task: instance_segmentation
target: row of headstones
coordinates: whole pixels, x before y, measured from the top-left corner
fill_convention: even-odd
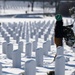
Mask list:
[[[11,54],[13,50],[13,44],[12,43],[8,43],[8,42],[3,42],[2,47],[3,47],[3,53],[8,55],[7,56],[8,58],[12,58],[12,54]],[[32,50],[35,51],[37,47],[37,42],[35,41],[33,43],[28,43],[26,44],[26,55],[27,57],[31,57]],[[47,40],[46,42],[43,43],[43,50],[45,55],[48,55],[48,51],[50,51],[51,40]],[[21,41],[18,43],[18,48],[20,50],[20,52],[23,52],[23,42]],[[33,49],[32,49],[33,48]]]
[[[43,67],[43,49],[42,48],[38,48],[37,50],[36,48],[36,60],[29,60],[25,62],[25,71],[24,75],[30,75],[31,74],[32,75],[36,75],[36,66],[41,67],[39,66]],[[55,75],[65,75],[65,60],[63,52],[64,52],[64,51],[63,47],[58,47],[57,50],[57,56],[55,60]],[[13,58],[12,56],[13,62],[13,67],[20,68],[21,66],[21,54],[19,50],[14,50],[13,53]],[[2,75],[2,66],[0,63],[0,75]],[[62,64],[62,65],[61,66],[61,64]]]
[[[30,26],[29,26],[29,29],[28,26],[26,26],[26,24],[24,26],[22,35],[23,37],[22,38],[24,39],[24,35],[25,35],[25,29],[27,29],[27,33],[30,30],[30,37],[33,38],[33,35],[35,35],[37,32],[39,32],[39,36],[41,36],[46,29],[46,27],[50,24],[49,21],[47,25],[46,24],[44,24],[45,22],[42,23],[39,22],[39,23],[36,24],[36,23],[34,22],[35,25],[31,25],[31,24],[29,24]],[[41,29],[41,26],[42,26],[42,29]],[[43,26],[45,26],[43,27]],[[45,28],[43,29],[43,28]],[[26,28],[27,27],[27,28]],[[40,31],[40,32],[39,31]],[[49,32],[49,31],[48,31]]]
[[[5,41],[3,44],[3,54],[4,52],[7,56],[7,58],[12,59],[13,63],[13,67],[17,68],[21,68],[21,53],[20,49],[22,48],[23,49],[21,42],[20,45],[18,49],[17,50],[13,50],[13,44],[11,43],[7,44]],[[36,58],[37,66],[43,66],[43,56],[45,52],[45,55],[48,55],[47,51],[51,51],[49,49],[50,47],[49,42],[50,44],[49,40],[47,44],[45,43],[43,48],[37,48],[36,51]],[[26,46],[26,52],[25,52],[27,57],[31,57],[31,43],[27,43]],[[45,51],[45,49],[46,49],[46,50]]]
[[[27,57],[31,57],[32,56],[32,52],[35,52],[37,50],[35,49],[39,47],[37,45],[39,44],[35,41],[33,42],[29,42],[25,44],[23,42],[24,41],[20,41],[18,44],[18,48],[22,54],[23,51],[24,53],[24,48],[23,50],[24,46],[25,45],[26,49],[25,48],[25,53]],[[13,49],[14,44],[10,42],[11,43],[7,43],[6,41],[2,43],[2,50],[5,55],[6,53],[8,58],[9,58],[13,57],[11,56],[12,54],[10,53],[14,50]],[[45,54],[47,56],[49,51],[51,51],[51,40],[48,40],[44,42],[42,47],[43,49],[44,56]]]
[[[6,54],[7,54],[7,58],[12,58],[12,54],[11,54],[13,50],[13,47],[14,43],[12,46],[12,43],[4,42],[3,45],[3,53]],[[27,57],[31,57],[32,51],[32,50],[35,51],[36,51],[37,45],[37,41],[35,41],[31,44],[32,43],[27,43],[26,46],[26,52],[25,52]],[[43,47],[44,55],[48,55],[48,51],[50,51],[50,43],[51,43],[49,39],[48,41],[47,41],[43,43]],[[18,48],[22,53],[23,51],[23,42],[22,41],[18,43]],[[33,49],[31,50],[31,46]],[[8,49],[7,50],[7,48],[8,48]],[[10,51],[10,49],[11,49],[11,50]]]
[[[34,33],[35,36],[36,30],[37,28],[37,32],[39,28],[35,26],[40,26],[39,22],[38,24],[35,24],[35,21],[34,24],[36,25],[31,25],[29,26],[31,27],[30,30],[32,31],[33,29]],[[23,29],[23,33],[24,33],[26,28],[26,24],[25,24]],[[11,24],[10,24],[11,26],[13,25]],[[34,27],[32,28],[31,26],[32,26]],[[42,23],[41,25],[43,26]],[[16,29],[17,31],[17,28],[15,28]],[[16,25],[14,26],[16,27]],[[23,24],[22,25],[23,27]],[[29,28],[28,27],[28,29],[29,29]]]
[[[10,43],[8,44],[8,49],[7,50],[10,50],[10,51],[5,51],[8,52],[7,55],[8,58],[11,58],[11,50],[10,49],[14,48],[12,47],[12,44]],[[45,42],[43,47],[45,47],[44,49],[44,53],[46,55],[48,54],[48,51],[49,49],[47,49],[47,47],[50,47],[50,44],[46,44]],[[29,57],[31,56],[31,51],[30,51],[31,44],[30,45],[28,44],[28,47],[26,46],[28,48],[26,54]],[[37,48],[37,42],[35,41],[33,42],[34,45],[33,46],[34,49],[33,50],[35,50]],[[19,49],[22,50],[22,49],[20,49],[20,48],[24,48],[22,47],[23,45],[21,44],[18,47],[20,47]],[[41,64],[41,61],[38,62]],[[15,60],[13,60],[15,64]],[[21,59],[18,59],[17,61]],[[46,47],[46,46],[48,46]],[[46,46],[45,46],[46,45]],[[3,47],[4,48],[4,47]],[[5,49],[6,49],[6,48]],[[46,49],[45,48],[46,48]],[[29,50],[28,50],[29,49]],[[46,49],[47,49],[47,50]],[[16,52],[16,51],[15,52]],[[20,55],[19,55],[20,56]],[[19,63],[20,64],[20,63]],[[17,65],[16,66],[17,66]]]
[[[34,35],[35,35],[35,40],[38,40],[38,38],[41,38],[42,35],[44,35],[44,39],[46,41],[50,33],[50,30],[52,29],[54,23],[54,20],[53,23],[50,25],[48,24],[47,25],[44,25],[44,27],[42,27],[42,29],[39,27],[38,28],[34,28],[34,29],[31,28],[29,30],[28,25],[24,25],[24,29],[22,25],[19,26],[19,25],[17,25],[18,27],[15,26],[15,27],[13,27],[13,29],[12,28],[10,28],[10,26],[6,26],[6,24],[3,24],[3,27],[1,31],[3,37],[4,36],[4,30],[5,32],[8,32],[7,34],[9,34],[10,36],[13,37],[14,40],[16,39],[18,44],[18,41],[19,41],[20,37],[22,36],[22,39],[26,38],[26,41],[29,42],[30,34],[31,33],[31,38],[33,38]],[[34,30],[34,32],[31,31],[31,30]],[[8,38],[10,38],[9,36]],[[38,24],[36,25],[37,26]],[[6,28],[6,31],[5,31]],[[45,33],[42,33],[45,32]],[[25,28],[25,27],[27,27]],[[39,31],[41,31],[39,32]],[[41,25],[42,25],[42,24]],[[49,25],[49,26],[48,25]],[[31,26],[30,26],[31,27]],[[26,30],[26,31],[25,30]]]
[[[18,41],[19,41],[21,35],[21,31],[22,31],[22,25],[20,26],[19,24],[16,28],[16,25],[13,27],[13,29],[10,28],[10,26],[8,26],[5,24],[2,25],[3,27],[1,28],[1,33],[4,38],[7,38],[5,37],[5,33],[6,35],[9,35],[14,38],[13,39],[17,41],[18,44]],[[9,43],[9,41],[7,41],[6,39],[5,40]],[[9,40],[10,40],[10,37],[9,37]],[[7,34],[6,33],[7,33]]]

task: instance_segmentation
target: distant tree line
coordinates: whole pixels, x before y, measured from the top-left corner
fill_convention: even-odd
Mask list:
[[[55,3],[55,8],[56,8],[56,15],[57,13],[61,13],[63,16],[70,16],[70,14],[69,14],[69,8],[71,8],[72,7],[75,6],[75,0],[2,0],[2,1],[4,1],[4,7],[3,8],[5,9],[5,5],[7,4],[5,3],[6,1],[24,1],[25,2],[25,1],[29,1],[31,3],[31,11],[34,11],[34,2],[38,1],[37,2],[42,2],[43,5],[43,10],[46,5],[44,5],[45,2],[48,2],[48,4],[52,5],[53,3]],[[65,1],[64,3],[63,1]],[[28,7],[30,7],[29,5]],[[0,0],[1,1],[1,0]],[[73,2],[72,1],[73,1]]]
[[[4,2],[4,7],[3,8],[5,9],[5,6],[6,6],[6,1],[24,1],[24,2],[27,1],[31,3],[31,11],[33,11],[33,8],[34,8],[34,2],[42,2],[43,3],[43,10],[46,5],[44,6],[44,3],[47,2],[51,5],[55,2],[57,4],[57,1],[59,1],[59,0],[2,0]],[[1,1],[1,0],[0,0]],[[28,7],[29,7],[29,6]]]

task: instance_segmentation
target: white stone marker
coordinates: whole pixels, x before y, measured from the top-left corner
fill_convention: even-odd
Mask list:
[[[25,37],[25,33],[22,33],[22,39],[26,38]]]
[[[50,51],[50,45],[51,47],[50,40],[47,40],[47,41],[43,43],[43,49],[44,55],[48,56],[46,55],[48,55],[48,51]]]
[[[36,51],[36,65],[40,67],[44,66],[43,65],[43,48],[37,48]]]
[[[30,37],[33,38],[34,34],[35,33],[31,32]]]
[[[13,45],[12,43],[8,43],[7,46],[7,57],[10,59],[12,59],[12,57]]]
[[[51,51],[51,40],[47,40],[48,47],[48,51]]]
[[[38,43],[38,31],[35,36],[35,39]]]
[[[52,34],[51,41],[51,45],[54,45],[54,36]]]
[[[26,36],[26,42],[29,42],[29,32],[28,27],[27,25]]]
[[[2,64],[0,62],[0,75],[2,75]]]
[[[6,41],[2,43],[2,50],[4,54],[6,54],[7,48],[7,42]]]
[[[65,75],[65,59],[63,55],[57,55],[56,59],[55,60],[55,75]]]
[[[13,31],[13,39],[16,40],[16,32]]]
[[[36,62],[34,60],[30,60],[26,62],[25,65],[25,75],[36,75]]]
[[[6,41],[6,37],[8,33],[6,31],[4,34],[4,38]]]
[[[22,53],[23,51],[23,41],[20,41],[18,44],[18,48]]]
[[[9,44],[10,40],[10,36],[6,36],[6,40]]]
[[[44,40],[46,41],[48,37],[47,34],[44,34]]]
[[[14,50],[12,53],[13,66],[15,68],[21,68],[21,52],[18,50]]]
[[[18,43],[20,39],[18,34],[16,34],[16,43]]]
[[[62,46],[58,46],[57,49],[57,55],[63,55],[64,49]]]
[[[47,42],[44,42],[43,45],[43,51],[44,55],[46,55],[47,57],[48,53],[48,47]]]
[[[13,37],[13,29],[11,29],[11,37]]]
[[[37,41],[33,41],[33,51],[35,52],[37,48]]]
[[[27,43],[26,46],[26,55],[27,57],[31,57],[31,43]]]
[[[1,31],[2,37],[4,37],[5,33],[4,31]]]
[[[42,35],[40,30],[38,37],[39,35],[39,38],[41,38],[41,34]]]

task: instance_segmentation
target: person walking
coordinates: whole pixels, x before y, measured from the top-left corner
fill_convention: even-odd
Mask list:
[[[56,47],[61,46],[63,46],[63,22],[62,15],[61,14],[57,14],[55,17],[56,20],[54,32],[54,41],[56,45]]]
[[[57,14],[55,17],[56,20],[54,32],[54,40],[56,47],[61,46],[63,46],[63,38],[66,38],[64,37],[68,38],[70,38],[65,36],[68,34],[70,33],[68,32],[72,29],[70,28],[73,27],[73,24],[65,26],[63,26],[63,22],[62,15],[61,14]],[[54,58],[54,62],[55,60],[55,59],[57,55],[57,53]],[[66,32],[68,28],[69,28],[69,30],[66,34]],[[66,27],[66,31],[65,30]],[[71,35],[72,35],[72,34],[71,33]]]
[[[55,16],[55,19],[56,19],[56,23],[55,23],[55,29],[54,29],[54,42],[55,42],[57,48],[58,46],[63,46],[63,37],[65,39],[66,38],[67,40],[65,40],[65,43],[67,42],[67,45],[71,47],[74,43],[72,41],[73,40],[74,34],[73,30],[71,29],[73,27],[73,23],[71,25],[63,26],[63,19],[62,19],[62,15],[61,14],[58,14]],[[71,41],[70,45],[69,44],[68,42],[69,40]],[[70,45],[72,45],[70,46]],[[72,43],[72,44],[71,44]]]

